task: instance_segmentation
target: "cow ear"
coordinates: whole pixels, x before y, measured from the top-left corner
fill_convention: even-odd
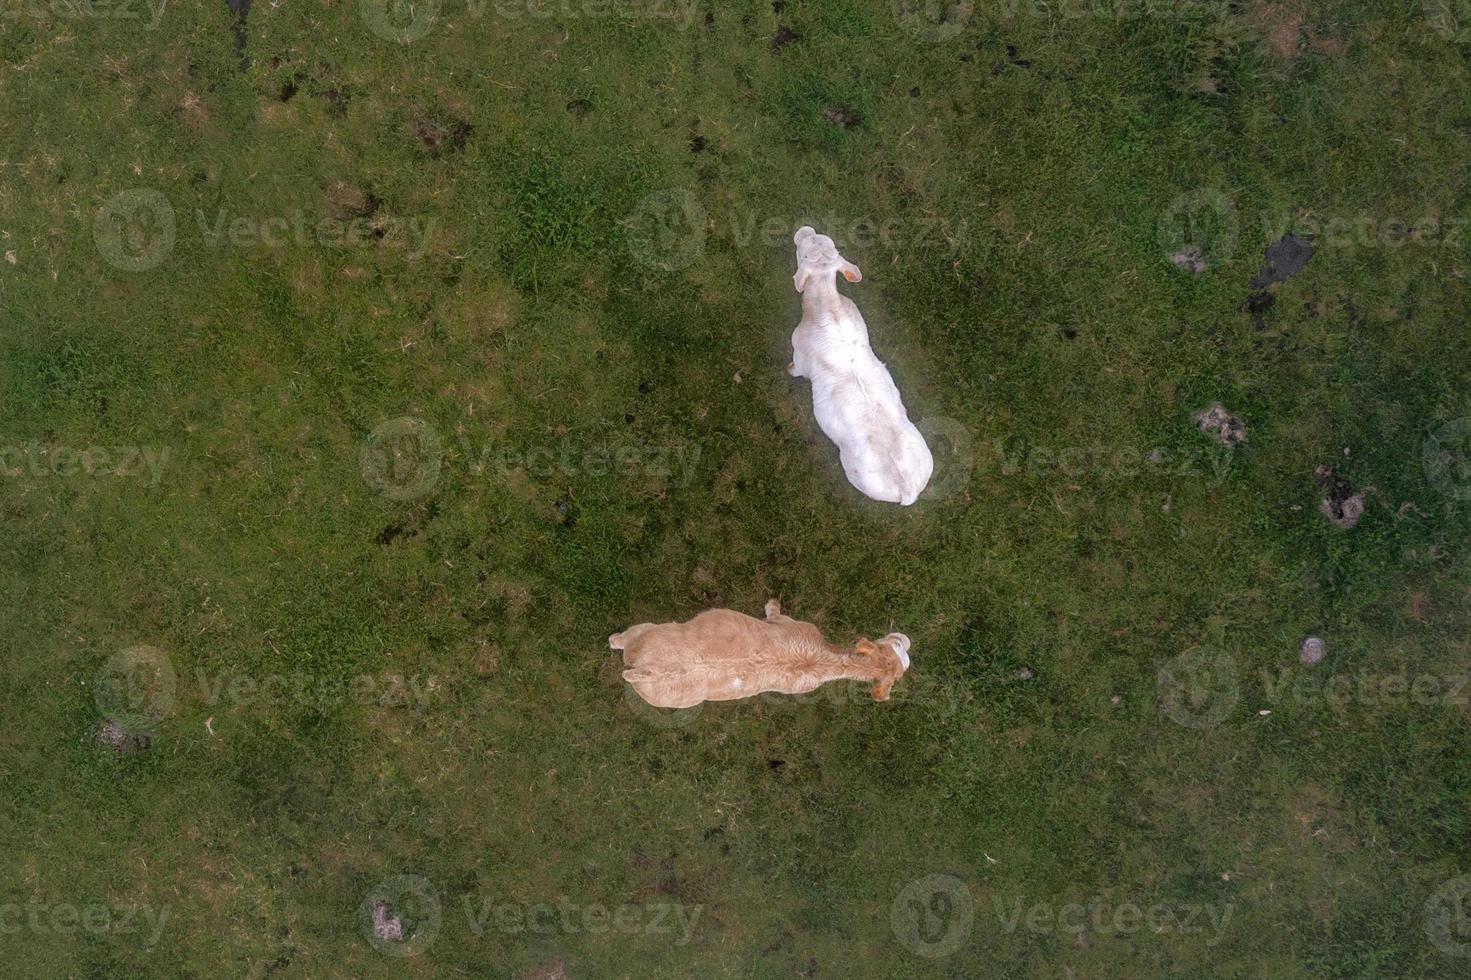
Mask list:
[[[862,281],[862,275],[860,269],[855,265],[849,262],[844,262],[841,267],[841,271],[846,280],[851,283],[856,283]]]
[[[798,293],[804,292],[806,286],[811,277],[811,271],[801,267],[794,276],[794,287]]]
[[[876,682],[872,689],[872,696],[874,701],[885,701],[889,699],[891,690],[894,682],[892,679]]]
[[[856,645],[856,653],[861,656],[873,656],[879,653],[880,649],[878,645],[872,641],[867,639],[860,639]]]

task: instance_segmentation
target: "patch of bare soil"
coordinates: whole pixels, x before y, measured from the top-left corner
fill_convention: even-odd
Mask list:
[[[1332,466],[1320,465],[1315,469],[1314,478],[1326,495],[1320,504],[1320,511],[1331,523],[1345,530],[1352,530],[1359,522],[1365,510],[1365,495],[1363,491],[1354,493],[1347,481],[1338,476]]]
[[[823,113],[825,119],[830,123],[845,129],[852,128],[860,122],[861,118],[857,111],[846,105],[836,104],[824,108]]]
[[[1264,268],[1250,281],[1249,286],[1254,289],[1263,289],[1274,283],[1286,282],[1302,270],[1315,253],[1315,248],[1312,243],[1312,236],[1301,237],[1289,233],[1266,249]]]
[[[140,754],[149,750],[152,744],[151,738],[148,734],[130,732],[120,724],[112,720],[106,720],[98,725],[93,734],[94,742],[110,749],[119,756],[131,756]]]
[[[439,157],[449,151],[462,150],[473,131],[473,125],[460,120],[453,120],[447,125],[425,116],[415,118],[411,125],[411,130],[431,157]]]
[[[1206,409],[1197,413],[1193,418],[1202,433],[1215,437],[1224,445],[1231,447],[1244,443],[1247,437],[1245,426],[1238,417],[1226,410],[1220,402],[1214,402]]]
[[[1207,264],[1200,247],[1196,245],[1187,245],[1178,252],[1172,253],[1169,257],[1172,264],[1178,269],[1198,275],[1206,270]]]
[[[522,980],[568,980],[565,962],[560,958],[555,958],[539,964],[522,974]]]
[[[377,210],[382,201],[375,194],[355,184],[344,181],[336,181],[326,189],[326,200],[329,211],[334,217],[344,220],[371,217]]]
[[[1248,15],[1261,32],[1268,49],[1277,60],[1289,64],[1297,60],[1303,50],[1305,27],[1305,17],[1293,4],[1255,0],[1250,4]]]

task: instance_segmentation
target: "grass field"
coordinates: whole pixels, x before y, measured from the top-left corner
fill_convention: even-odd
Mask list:
[[[0,0],[1,541],[0,960],[12,976],[59,977],[1456,977],[1471,974],[1471,557],[1471,375],[1467,323],[1471,254],[1471,8],[1463,0],[710,2],[679,0],[324,0],[320,3]],[[913,667],[882,705],[856,684],[667,713],[630,698],[607,634],[721,605],[756,614],[772,595],[838,642],[900,629],[914,638]],[[847,287],[938,459],[932,488],[910,509],[868,501],[849,486],[787,363],[798,314],[791,232],[807,222],[834,237],[865,278]],[[1269,247],[1290,232],[1312,242],[1313,258],[1287,281],[1252,287]],[[1228,448],[1192,419],[1216,401],[1241,419],[1247,441]],[[1357,527],[1338,528],[1319,510],[1325,496],[1364,504]],[[1316,667],[1298,656],[1308,635],[1327,645]]]

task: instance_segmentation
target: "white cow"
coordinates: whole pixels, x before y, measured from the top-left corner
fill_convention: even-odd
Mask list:
[[[840,270],[849,282],[861,281],[860,269],[843,259],[830,238],[805,225],[794,234],[798,264],[793,284],[802,297],[802,319],[792,337],[794,356],[787,373],[811,380],[815,419],[822,430],[839,448],[842,465],[850,483],[871,499],[908,505],[913,504],[932,476],[933,458],[922,436],[909,419],[898,390],[886,366],[871,350],[866,324],[854,303],[836,290],[836,275]]]

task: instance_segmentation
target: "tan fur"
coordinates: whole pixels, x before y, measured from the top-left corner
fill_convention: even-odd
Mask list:
[[[623,651],[624,677],[645,701],[657,707],[688,708],[708,700],[733,700],[767,692],[806,693],[829,681],[843,679],[871,682],[874,700],[886,700],[893,684],[906,670],[889,637],[878,643],[862,639],[853,650],[827,643],[814,625],[784,616],[776,599],[767,603],[765,621],[728,609],[708,610],[683,623],[639,624],[609,638],[610,648]]]

